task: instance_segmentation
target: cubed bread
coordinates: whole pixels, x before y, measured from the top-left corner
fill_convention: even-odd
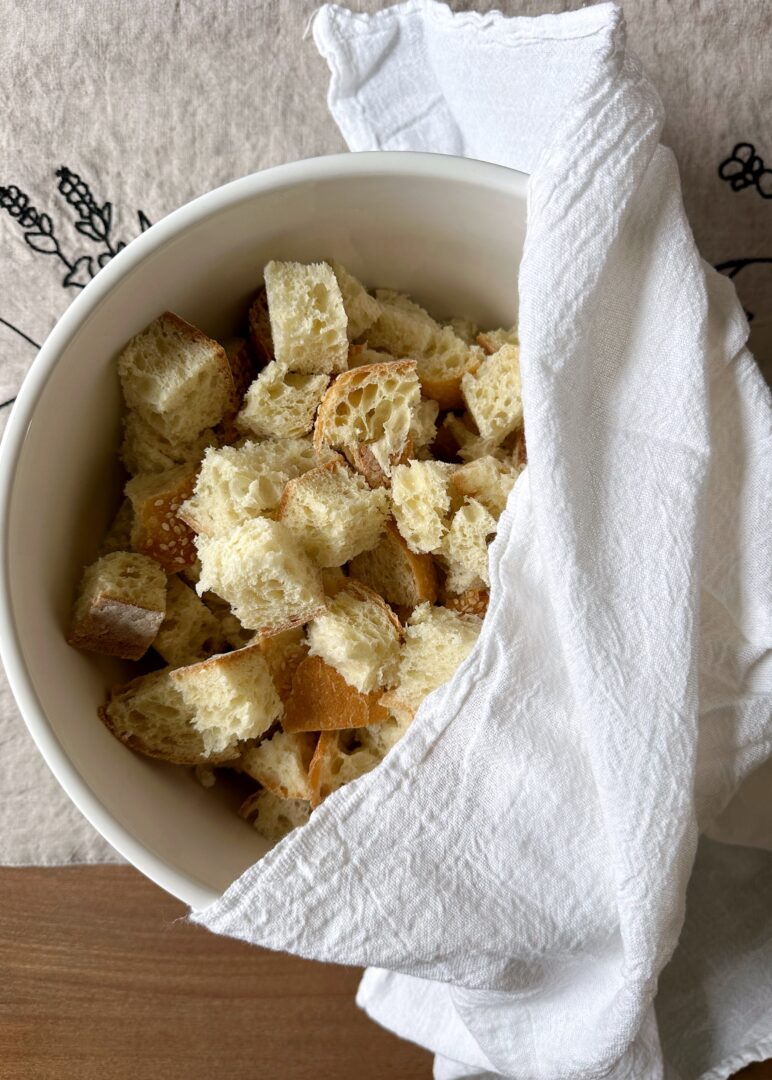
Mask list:
[[[124,498],[100,545],[99,552],[100,556],[119,551],[128,551],[131,547],[131,533],[133,524],[134,512],[130,499]]]
[[[495,353],[487,357],[476,371],[465,374],[461,383],[464,400],[482,437],[503,439],[507,434],[522,426],[523,416],[519,359],[519,345],[505,345]]]
[[[442,602],[445,607],[460,614],[474,615],[482,619],[487,611],[489,600],[489,590],[480,588],[471,588],[457,594],[447,595]]]
[[[447,324],[459,338],[468,345],[480,344],[477,340],[478,334],[480,333],[478,325],[471,319],[460,317],[455,317],[448,320]]]
[[[120,453],[122,461],[129,473],[133,475],[163,472],[185,463],[197,464],[208,447],[217,445],[218,437],[211,428],[205,429],[190,442],[173,441],[150,423],[143,414],[134,410],[129,410],[124,417],[124,434]]]
[[[379,363],[393,362],[396,358],[387,352],[380,350],[372,349],[365,343],[349,345],[348,362],[349,369]]]
[[[321,734],[309,768],[309,782],[311,790],[311,807],[315,808],[330,794],[344,785],[355,780],[369,772],[380,763],[381,757],[370,748],[363,745],[359,738],[360,733],[352,731],[326,731]]]
[[[256,636],[254,631],[243,627],[232,611],[228,603],[212,592],[204,592],[201,596],[202,602],[218,621],[227,645],[234,649],[240,649],[246,645],[255,643]],[[201,572],[193,584],[197,588]]]
[[[432,555],[412,552],[398,529],[395,522],[389,519],[383,535],[376,547],[359,555],[350,562],[349,571],[351,577],[362,582],[378,593],[390,604],[403,608],[413,608],[426,601],[435,603],[438,593],[437,573]]]
[[[439,410],[439,405],[434,399],[422,398],[416,407],[410,432],[412,437],[413,453],[417,454],[434,442],[437,434],[436,422]]]
[[[338,262],[332,261],[331,266],[338,283],[347,319],[347,335],[350,341],[354,341],[363,335],[378,317],[380,313],[380,307],[376,299],[368,293],[364,286]]]
[[[283,799],[266,789],[262,789],[246,799],[239,809],[239,815],[251,823],[258,834],[270,842],[277,843],[292,831],[308,822],[311,810],[310,803],[305,800]]]
[[[455,456],[466,462],[474,461],[486,456],[494,456],[504,461],[509,457],[508,453],[502,446],[503,438],[499,435],[482,438],[473,428],[474,422],[469,414],[465,414],[461,417],[449,412],[444,418],[440,432],[447,432],[452,442],[455,446]]]
[[[195,483],[194,492],[181,508],[181,517],[197,532],[212,536],[227,532],[257,515],[274,510],[278,505],[287,481],[315,467],[318,463],[310,439],[288,439],[279,441],[246,442],[240,447],[224,447],[207,451]]]
[[[260,287],[250,307],[248,317],[250,340],[254,349],[260,366],[264,366],[275,359],[266,291],[265,286]]]
[[[202,737],[193,725],[193,710],[188,707],[171,678],[169,668],[133,679],[127,684],[115,687],[111,690],[108,702],[100,708],[99,715],[110,731],[127,746],[147,756],[180,765],[219,764],[232,760],[239,754],[234,746],[221,753],[209,753]]]
[[[400,532],[411,551],[418,553],[435,551],[439,548],[447,530],[451,501],[449,486],[454,467],[443,462],[431,461],[412,461],[408,464],[396,467],[392,477],[391,493],[393,514]]]
[[[381,704],[400,720],[406,722],[412,718],[427,695],[449,680],[468,655],[477,640],[482,624],[480,619],[470,615],[462,615],[442,607],[435,607],[425,604],[414,611],[405,629],[405,639],[401,651],[393,687],[381,697]]]
[[[168,580],[166,595],[166,613],[153,643],[156,652],[172,667],[195,664],[227,649],[227,643],[219,621],[189,586],[176,575],[172,575]]]
[[[386,719],[388,714],[378,701],[378,692],[363,694],[350,685],[337,671],[318,656],[307,656],[298,666],[294,674],[292,690],[285,704],[282,726],[288,732],[321,731],[364,727]]]
[[[488,543],[496,531],[496,521],[486,508],[475,499],[467,498],[454,515],[441,546],[441,557],[447,568],[446,589],[451,593],[460,593],[471,588],[481,588],[490,584],[488,564]]]
[[[233,392],[231,401],[216,431],[218,444],[225,445],[235,443],[241,436],[241,431],[236,424],[236,418],[242,407],[245,395],[256,376],[256,368],[250,348],[245,339],[236,337],[227,339],[222,342],[230,367],[233,385]]]
[[[329,597],[335,596],[340,590],[346,586],[348,578],[345,572],[339,567],[322,568],[322,579],[325,595]]]
[[[237,424],[240,429],[252,435],[265,438],[298,438],[312,431],[316,412],[329,383],[329,376],[322,374],[304,374],[289,372],[274,361],[264,368],[248,389],[243,406],[237,418]]]
[[[252,645],[232,652],[216,655],[200,663],[172,670],[170,676],[188,708],[192,711],[192,724],[202,737],[207,754],[218,754],[232,750],[238,741],[260,737],[282,713],[282,704],[273,682],[267,662],[257,646]]]
[[[167,573],[175,573],[194,563],[196,559],[193,531],[178,515],[181,505],[192,493],[196,477],[196,470],[187,464],[159,473],[138,475],[126,484],[125,493],[130,499],[133,507],[132,546],[136,551],[153,557]]]
[[[255,518],[241,524],[227,533],[213,537],[198,535],[197,545],[202,568],[197,590],[200,596],[209,589],[230,604],[234,614],[243,626],[266,636],[305,623],[325,609],[325,601],[319,569],[315,567],[289,529],[280,522],[264,518]]]
[[[430,345],[418,359],[417,370],[424,396],[436,400],[443,410],[459,408],[463,405],[462,382],[465,377],[477,370],[484,358],[482,350],[477,345],[469,346],[463,341],[448,327],[443,327],[434,336]]]
[[[410,720],[405,718],[401,719],[391,716],[387,720],[374,724],[362,729],[357,733],[362,748],[368,750],[381,761],[393,747],[402,737],[410,725]]]
[[[171,312],[165,312],[128,343],[118,358],[118,371],[127,406],[140,412],[169,440],[176,443],[191,443],[203,430],[219,423],[233,398],[233,385],[226,353],[219,344]]]
[[[376,592],[359,582],[352,581],[328,602],[327,610],[308,624],[307,633],[310,656],[319,656],[342,676],[350,686],[366,694],[386,685],[396,669],[401,639],[401,627],[398,619],[387,603]]]
[[[488,454],[463,465],[454,471],[450,479],[451,492],[462,499],[468,496],[477,500],[497,521],[505,508],[508,497],[520,470]]]
[[[392,289],[380,288],[375,290],[375,297],[381,307],[382,312],[396,309],[410,314],[419,322],[427,326],[433,331],[439,328],[440,324],[420,305],[416,301],[406,294]]]
[[[347,319],[339,286],[332,268],[324,262],[306,265],[295,262],[270,261],[266,266],[264,272],[275,360],[289,371],[312,374],[331,374],[346,370],[348,350]]]
[[[118,551],[103,556],[84,570],[74,610],[68,642],[75,647],[135,661],[143,656],[154,640],[163,621],[166,604],[166,576],[157,562],[140,554]]]
[[[300,663],[308,654],[308,646],[302,625],[259,640],[259,648],[267,663],[281,701],[285,701],[291,692],[294,674]]]
[[[239,762],[240,770],[259,782],[262,786],[283,799],[310,799],[311,794],[308,777],[308,771],[319,737],[313,733],[300,733],[292,734],[277,730],[272,737],[264,739],[259,745],[243,750]]]
[[[499,328],[476,334],[476,342],[483,350],[487,355],[491,355],[506,345],[519,345],[519,340],[517,326],[507,328]]]
[[[408,443],[415,413],[420,401],[420,389],[413,361],[404,360],[359,367],[342,375],[334,381],[324,396],[318,411],[314,431],[314,445],[318,453],[324,446],[349,454],[363,444],[367,446],[386,477],[390,476],[394,464],[400,459]]]
[[[383,531],[389,508],[388,493],[382,489],[371,489],[364,479],[341,461],[333,461],[309,471],[287,483],[278,511],[278,518],[294,535],[298,543],[318,567],[339,566],[377,544]]]

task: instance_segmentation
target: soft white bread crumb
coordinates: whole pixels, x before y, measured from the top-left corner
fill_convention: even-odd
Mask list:
[[[434,551],[439,548],[447,529],[451,500],[449,492],[449,482],[455,467],[439,461],[412,461],[406,465],[397,466],[393,472],[391,492],[393,513],[400,532],[411,550],[417,553]]]
[[[355,689],[331,666],[320,657],[308,655],[296,668],[293,678],[292,691],[286,700],[282,726],[286,733],[360,728],[388,719],[388,713],[379,703],[380,692],[363,693]]]
[[[181,508],[181,516],[197,532],[212,536],[227,532],[256,515],[273,510],[278,506],[287,481],[315,467],[318,463],[310,439],[288,439],[255,443],[249,440],[240,447],[226,447],[207,451],[196,481],[194,492]]]
[[[197,589],[199,596],[210,589],[231,605],[234,614],[244,627],[268,635],[306,622],[321,612],[325,606],[320,572],[312,563],[291,532],[280,522],[264,518],[256,518],[245,522],[223,535],[212,537],[198,535],[197,544],[202,570]]]
[[[379,363],[392,362],[397,358],[385,351],[368,348],[367,343],[361,344],[353,344],[349,346],[348,363],[349,369]]]
[[[229,604],[212,592],[204,592],[201,597],[202,601],[218,622],[226,642],[231,648],[238,649],[255,642],[256,635],[254,631],[243,627],[232,611]],[[200,562],[199,565],[199,574],[196,581],[192,583],[196,589],[200,578]]]
[[[504,511],[509,493],[513,487],[520,470],[512,465],[501,461],[491,455],[487,455],[465,464],[456,469],[450,479],[451,492],[462,499],[467,496],[474,498],[497,520]]]
[[[322,374],[300,374],[287,371],[274,361],[264,368],[248,389],[243,406],[236,420],[238,428],[255,436],[267,438],[298,438],[312,432],[316,411],[329,383],[329,376]]]
[[[338,283],[330,266],[325,263],[304,265],[296,262],[271,262],[266,265],[264,273],[275,360],[289,371],[330,374],[346,370],[348,352],[347,319]]]
[[[167,573],[176,573],[195,562],[196,554],[192,532],[178,513],[183,502],[191,495],[195,481],[195,467],[183,465],[161,473],[139,475],[128,482],[124,489],[132,504],[134,515],[131,538],[133,549],[156,559]]]
[[[517,327],[516,325],[509,328],[499,328],[476,334],[476,341],[486,354],[490,355],[496,352],[504,346],[512,344],[519,345],[519,340]]]
[[[124,435],[120,453],[121,459],[128,472],[133,475],[163,472],[183,463],[198,463],[208,446],[216,445],[217,437],[211,428],[204,429],[192,442],[172,441],[147,421],[142,414],[134,410],[129,410],[124,417]]]
[[[376,545],[383,531],[389,508],[387,492],[383,489],[371,489],[365,481],[341,460],[318,467],[287,483],[278,511],[278,518],[292,533],[300,545],[318,567],[339,566]]]
[[[420,389],[413,361],[404,360],[361,367],[345,373],[333,382],[323,398],[317,415],[314,433],[314,445],[318,452],[325,446],[351,454],[360,447],[366,446],[385,476],[390,477],[394,463],[402,456],[408,442],[415,412],[420,402]]]
[[[322,569],[322,578],[325,595],[330,597],[335,595],[348,583],[348,578],[345,572],[339,567],[328,567]]]
[[[307,632],[310,655],[321,657],[341,675],[353,687],[363,693],[369,693],[380,687],[385,686],[395,671],[401,639],[401,629],[399,621],[390,608],[377,593],[358,582],[352,581],[328,602],[327,610],[308,625]]]
[[[132,749],[150,757],[181,765],[216,764],[230,760],[237,756],[237,749],[231,748],[219,754],[208,754],[201,735],[193,725],[193,712],[187,705],[171,679],[169,668],[133,679],[130,683],[112,688],[107,704],[99,709],[100,717],[113,734]]]
[[[232,400],[233,384],[227,356],[220,345],[171,312],[165,312],[129,342],[118,358],[118,371],[127,406],[140,412],[163,436],[176,443],[190,443],[205,429],[215,426],[222,418]]]
[[[227,644],[219,621],[199,598],[194,591],[177,576],[173,575],[168,579],[165,617],[153,642],[153,647],[170,666],[177,667],[196,663],[224,650]]]
[[[481,620],[471,615],[461,615],[441,607],[435,607],[425,604],[414,611],[405,629],[405,640],[401,650],[393,688],[381,697],[381,703],[403,722],[412,718],[427,695],[449,680],[472,649],[482,626]]]
[[[311,790],[311,806],[315,808],[330,794],[344,785],[357,779],[377,766],[382,757],[371,748],[363,745],[357,731],[327,731],[321,733],[309,770],[309,779]]]
[[[266,840],[276,843],[296,828],[300,827],[308,822],[311,810],[309,802],[304,800],[283,799],[268,790],[263,789],[246,799],[239,809],[240,816],[251,823],[256,831]]]
[[[454,515],[449,529],[442,542],[441,555],[447,567],[446,589],[452,593],[460,593],[471,588],[479,588],[490,584],[488,564],[488,542],[496,530],[496,521],[486,508],[475,499],[467,498]]]
[[[463,378],[477,370],[484,358],[482,350],[476,345],[469,346],[456,335],[450,327],[443,327],[434,336],[430,345],[418,359],[417,371],[424,395],[437,401],[442,409],[451,409],[458,408],[463,404],[462,389]]]
[[[286,700],[291,691],[295,671],[308,652],[308,647],[303,627],[296,627],[259,640],[259,648],[267,663],[275,686],[282,701]]]
[[[430,445],[435,439],[437,432],[436,422],[439,410],[439,405],[435,400],[422,398],[416,407],[410,431],[413,444],[413,452],[417,453]]]
[[[502,448],[502,437],[498,435],[484,438],[475,432],[470,425],[474,423],[470,416],[459,417],[449,412],[443,419],[441,431],[448,432],[457,449],[457,455],[465,462],[475,461],[483,457],[492,456],[504,461],[508,460],[509,456],[508,452]]]
[[[381,306],[381,310],[390,309],[397,309],[410,314],[418,320],[433,330],[438,329],[440,325],[426,310],[408,295],[392,289],[378,288],[375,292],[375,297]]]
[[[411,721],[405,718],[401,719],[394,717],[389,717],[389,719],[362,729],[357,733],[362,747],[380,759],[383,759],[404,734],[409,726]]]
[[[380,307],[376,299],[370,295],[361,283],[338,262],[332,261],[331,266],[337,280],[347,318],[347,333],[350,341],[356,340],[367,330],[378,317],[380,313]]]
[[[508,433],[523,425],[523,417],[519,357],[519,346],[510,344],[504,346],[486,359],[475,372],[465,374],[462,380],[462,391],[464,399],[482,437],[503,439]]]
[[[480,331],[478,325],[470,319],[461,317],[455,317],[448,320],[448,324],[455,334],[468,345],[481,344],[476,340]]]
[[[282,704],[273,682],[268,665],[256,646],[248,646],[240,650],[214,656],[200,663],[176,669],[169,675],[193,715],[192,724],[201,733],[207,753],[223,753],[234,747],[239,740],[256,738],[263,734],[282,713]]]
[[[102,556],[117,551],[128,551],[131,547],[131,534],[133,523],[134,513],[130,498],[124,498],[100,545],[98,554]]]
[[[308,777],[308,769],[317,744],[317,736],[312,733],[299,733],[291,734],[279,731],[255,747],[250,747],[244,750],[239,761],[240,769],[276,795],[283,799],[310,799],[311,794]]]
[[[390,604],[411,609],[426,601],[433,603],[438,596],[437,575],[432,555],[412,553],[393,520],[388,520],[383,536],[376,547],[359,555],[349,563],[349,572],[351,577],[362,582],[378,593]]]
[[[137,660],[144,654],[154,640],[163,620],[166,604],[166,577],[157,562],[140,554],[120,551],[105,555],[86,568],[81,581],[68,640],[75,647],[126,659]]]

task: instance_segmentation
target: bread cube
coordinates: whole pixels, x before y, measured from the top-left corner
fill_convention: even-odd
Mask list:
[[[365,332],[376,320],[380,313],[380,307],[376,299],[367,292],[363,285],[338,262],[332,261],[330,265],[335,275],[340,291],[347,319],[347,334],[349,341],[353,341],[362,336]]]
[[[442,558],[447,567],[446,588],[450,593],[460,593],[471,588],[479,588],[490,585],[488,562],[488,543],[496,531],[496,521],[484,506],[475,499],[467,498],[454,515],[449,529],[444,538],[440,549]]]
[[[140,412],[129,410],[124,417],[124,435],[120,453],[121,459],[128,472],[133,475],[157,473],[169,470],[181,464],[197,464],[208,447],[217,445],[218,439],[212,428],[205,429],[190,442],[173,441],[153,426]]]
[[[384,533],[376,547],[355,557],[349,564],[349,575],[368,586],[383,597],[389,604],[404,608],[413,608],[425,601],[435,603],[438,594],[437,577],[434,561],[431,555],[413,553],[401,535],[394,521],[390,519],[386,524]]]
[[[411,551],[418,553],[435,551],[439,548],[447,530],[451,501],[449,483],[455,466],[435,461],[414,461],[396,467],[393,474],[391,492],[393,513],[399,530]]]
[[[220,345],[168,310],[131,340],[118,358],[118,370],[125,399],[129,408],[137,410],[162,434],[172,442],[190,443],[204,430],[219,423],[232,400],[233,384],[226,353]]]
[[[172,670],[170,677],[192,714],[192,724],[202,736],[207,753],[224,753],[235,747],[238,741],[260,737],[282,713],[282,704],[273,682],[268,665],[257,647],[253,645],[239,650],[214,656],[200,663]]]
[[[271,261],[266,265],[264,273],[275,360],[289,371],[311,374],[329,374],[344,371],[347,365],[348,345],[346,313],[337,280],[330,266],[325,263],[306,264]]]
[[[519,360],[519,346],[510,344],[504,346],[486,359],[474,373],[470,372],[464,375],[461,384],[463,397],[482,437],[503,439],[509,433],[522,426],[523,414]]]
[[[497,521],[505,509],[508,496],[519,474],[519,469],[490,455],[486,455],[461,466],[455,470],[450,479],[451,492],[461,499],[467,496],[478,500]]]
[[[455,317],[448,320],[447,324],[453,331],[465,344],[469,345],[480,344],[477,338],[480,332],[477,324],[470,319],[462,317]]]
[[[227,533],[213,537],[198,535],[197,544],[202,569],[197,591],[201,595],[209,589],[230,604],[234,614],[243,626],[265,636],[301,625],[321,613],[325,606],[325,601],[320,574],[289,529],[280,522],[264,518],[255,518],[239,525]]]
[[[285,701],[291,692],[294,674],[298,666],[308,653],[308,645],[302,625],[259,640],[259,648],[267,663],[275,686],[281,700]]]
[[[372,349],[365,343],[361,344],[350,344],[348,356],[348,365],[349,369],[379,363],[393,362],[396,358],[385,351]]]
[[[73,646],[102,654],[133,660],[141,658],[153,642],[164,618],[166,602],[166,577],[157,562],[140,554],[118,551],[103,556],[84,570],[74,610],[68,641]]]
[[[278,511],[278,518],[294,535],[298,543],[318,567],[340,566],[358,554],[376,545],[383,531],[388,513],[388,493],[382,489],[371,489],[361,477],[342,462],[333,461],[309,471],[287,483]]]
[[[358,728],[387,719],[388,714],[378,701],[378,693],[363,694],[350,685],[335,669],[318,656],[307,656],[298,666],[294,674],[292,690],[285,704],[282,726],[286,732],[320,731]]]
[[[329,383],[329,376],[322,374],[302,374],[289,372],[275,362],[266,366],[248,389],[243,406],[237,418],[237,424],[240,429],[252,435],[267,438],[297,438],[310,433],[313,428],[316,412]]]
[[[166,596],[166,613],[153,643],[156,652],[172,667],[194,664],[226,649],[227,644],[220,622],[189,586],[176,575],[172,575],[168,580]]]
[[[245,749],[239,760],[240,770],[259,782],[262,786],[283,799],[310,799],[311,794],[308,777],[308,770],[319,737],[312,733],[302,733],[290,734],[279,730],[270,738],[262,740],[258,746]]]
[[[476,335],[476,343],[482,348],[486,355],[491,355],[506,345],[519,345],[518,329],[516,325],[509,328],[500,328],[483,332]]]
[[[357,734],[362,748],[367,750],[381,761],[405,733],[410,725],[410,720],[404,719],[400,720],[392,716],[382,722],[374,724],[360,730]]]
[[[413,453],[416,454],[433,443],[437,434],[436,422],[439,410],[437,401],[427,398],[422,398],[417,405],[414,413],[410,431],[413,447]]]
[[[250,307],[248,316],[250,340],[257,356],[260,365],[266,365],[275,359],[270,319],[268,311],[268,304],[265,286],[262,285]]]
[[[319,656],[342,676],[348,684],[363,693],[369,693],[385,685],[395,671],[401,639],[401,625],[392,610],[378,594],[359,582],[353,581],[328,601],[327,610],[309,623],[307,633],[310,656]]]
[[[240,816],[251,823],[257,832],[266,840],[276,843],[295,829],[307,823],[311,810],[309,802],[305,800],[282,799],[269,790],[260,790],[246,799],[239,809]]]
[[[326,731],[321,734],[309,768],[309,781],[311,792],[311,805],[314,809],[329,795],[347,783],[351,782],[366,774],[378,765],[382,759],[380,755],[361,742],[359,731]]]
[[[195,469],[186,464],[164,472],[135,477],[126,484],[125,493],[130,499],[134,510],[134,520],[132,528],[132,545],[134,549],[155,559],[167,573],[175,573],[194,563],[196,559],[193,533],[186,523],[177,515],[181,505],[192,493],[196,475]]]

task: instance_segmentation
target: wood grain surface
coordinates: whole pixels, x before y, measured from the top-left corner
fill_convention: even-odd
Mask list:
[[[431,1055],[379,1028],[357,1009],[353,1000],[360,973],[357,969],[320,964],[270,952],[213,935],[184,921],[185,908],[128,866],[0,869],[0,1080],[328,1080],[431,1080]],[[772,1062],[744,1069],[741,1080],[772,1080]]]

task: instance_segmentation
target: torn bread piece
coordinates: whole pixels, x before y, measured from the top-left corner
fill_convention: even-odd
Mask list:
[[[348,362],[349,369],[379,363],[393,362],[396,358],[387,352],[380,350],[372,349],[365,343],[349,345]]]
[[[371,488],[386,487],[390,486],[390,479],[383,471],[369,446],[363,443],[346,452],[346,458],[358,473],[362,475]],[[407,463],[413,456],[413,448],[412,435],[409,435],[403,450],[399,457],[392,456],[391,460],[392,470],[395,465]]]
[[[398,719],[391,715],[387,720],[374,724],[360,730],[357,734],[362,747],[368,750],[379,759],[383,759],[386,755],[403,736],[412,722],[408,719]]]
[[[218,424],[233,400],[233,383],[228,359],[222,346],[176,315],[166,311],[128,343],[118,358],[118,371],[126,404],[137,411],[163,435],[173,443],[191,443],[203,431]]]
[[[405,628],[405,637],[393,686],[379,700],[399,721],[406,722],[412,719],[425,697],[451,678],[459,666],[466,658],[477,640],[482,624],[476,616],[459,614],[446,608],[424,604],[414,611]]]
[[[384,489],[371,489],[363,478],[339,460],[318,467],[288,482],[278,509],[278,518],[294,535],[297,542],[318,567],[339,566],[377,544],[383,531],[389,508],[388,494]]]
[[[117,551],[103,556],[86,568],[81,581],[68,637],[69,644],[79,648],[129,660],[140,659],[153,642],[163,621],[166,607],[166,576],[156,561],[143,555],[124,551]]]
[[[172,575],[168,580],[166,595],[166,613],[153,643],[156,652],[173,668],[197,663],[225,650],[228,646],[220,622],[196,594],[194,590],[176,575]]]
[[[380,307],[376,299],[370,295],[360,281],[348,272],[342,264],[333,260],[330,264],[338,283],[347,319],[347,334],[349,341],[353,341],[361,337],[379,316],[380,312]]]
[[[351,686],[337,671],[318,656],[308,656],[300,663],[295,672],[292,691],[286,702],[282,725],[286,732],[321,731],[363,727],[386,719],[388,715],[378,702],[378,693],[363,694]]]
[[[412,552],[427,553],[439,549],[448,527],[451,504],[449,485],[455,466],[436,461],[413,461],[405,465],[398,466],[393,473],[391,491],[393,514],[400,532]]]
[[[250,340],[255,351],[260,366],[264,366],[275,359],[266,291],[265,286],[261,286],[249,308],[248,319]]]
[[[207,754],[221,754],[236,748],[238,741],[260,737],[282,713],[282,704],[273,682],[268,665],[257,646],[251,645],[239,650],[214,656],[202,662],[173,670],[169,676],[192,713],[192,724],[201,734]]]
[[[483,350],[487,355],[491,355],[506,345],[519,345],[518,329],[516,324],[509,328],[499,328],[483,332],[477,334],[476,338],[476,342]]]
[[[481,437],[502,439],[511,432],[523,426],[523,413],[519,359],[519,346],[510,344],[504,346],[485,360],[476,371],[465,374],[461,384],[464,400],[476,424]]]
[[[294,674],[301,661],[308,655],[308,645],[303,627],[299,626],[259,640],[259,648],[267,663],[275,686],[281,700],[285,701],[291,692]]]
[[[455,470],[450,479],[451,492],[461,500],[468,496],[477,500],[497,521],[505,509],[508,496],[519,474],[519,469],[490,455],[486,455],[463,465]]]
[[[266,265],[264,273],[275,360],[289,371],[311,374],[331,374],[346,370],[348,351],[347,320],[339,285],[331,267],[325,263],[306,264],[272,261]]]
[[[200,534],[196,540],[202,569],[197,589],[200,596],[209,589],[229,603],[235,616],[244,627],[265,636],[303,624],[322,612],[326,605],[319,569],[314,566],[293,535],[282,523],[265,518],[254,518],[219,536],[210,537]]]
[[[386,685],[395,672],[401,640],[401,626],[399,620],[386,602],[376,592],[357,581],[351,581],[329,601],[326,611],[308,624],[307,633],[310,656],[319,656],[357,690],[366,694]]]
[[[405,360],[359,367],[338,377],[325,394],[318,411],[314,431],[314,445],[317,452],[326,447],[349,454],[365,444],[385,476],[390,477],[394,465],[404,453],[409,440],[415,412],[420,402],[420,389],[413,361]]]
[[[193,532],[178,514],[181,505],[192,493],[197,471],[189,465],[182,465],[173,469],[153,474],[143,474],[133,478],[125,486],[125,494],[130,498],[134,512],[131,540],[134,549],[155,559],[167,573],[175,573],[194,563],[196,559]]]
[[[389,519],[382,537],[376,547],[359,555],[349,563],[349,576],[362,582],[378,593],[390,604],[403,608],[413,608],[424,602],[435,603],[438,595],[438,584],[435,564],[431,555],[414,553],[410,549],[393,520]]]
[[[466,498],[462,506],[456,511],[440,548],[441,557],[447,568],[446,589],[452,593],[461,593],[468,589],[486,587],[490,585],[488,562],[488,543],[495,533],[497,525],[496,520],[482,504],[473,498]]]
[[[248,797],[239,808],[239,815],[251,824],[261,837],[273,843],[277,843],[295,829],[300,827],[308,822],[311,810],[310,802],[304,800],[282,799],[267,789],[263,789]]]
[[[474,428],[474,421],[468,413],[460,417],[453,413],[448,413],[443,420],[440,433],[447,433],[451,443],[455,448],[453,455],[465,462],[475,461],[483,457],[492,456],[504,461],[508,460],[509,452],[503,445],[504,440],[499,435],[483,438]]]
[[[353,731],[325,731],[321,734],[309,768],[309,781],[311,792],[311,807],[316,808],[329,795],[344,785],[353,781],[369,772],[381,762],[381,756],[370,747],[364,745],[359,738],[360,733]]]
[[[236,418],[242,406],[246,392],[255,379],[256,371],[249,345],[245,339],[236,337],[227,339],[222,342],[231,371],[233,390],[231,401],[216,431],[218,444],[231,444],[239,438],[241,433],[236,424]]]
[[[468,345],[481,344],[477,339],[480,332],[479,327],[473,320],[462,317],[454,317],[448,320],[447,324],[459,338]]]
[[[131,749],[153,758],[180,765],[218,764],[230,761],[239,755],[237,749],[231,748],[221,753],[210,753],[205,746],[203,738],[193,725],[193,712],[186,704],[170,676],[170,668],[135,678],[129,683],[112,688],[107,703],[99,709],[100,717],[111,732]]]
[[[278,731],[272,736],[261,741],[259,745],[244,749],[239,760],[240,770],[259,782],[263,787],[282,799],[300,799],[309,800],[311,796],[308,775],[309,766],[318,742],[318,736],[314,733],[289,733]]]
[[[329,376],[322,374],[301,374],[286,371],[282,366],[274,362],[264,368],[248,389],[243,406],[236,421],[239,430],[263,438],[298,438],[310,433],[313,428],[316,412],[329,383]]]
[[[131,547],[131,534],[133,523],[134,513],[130,498],[124,498],[116,514],[103,538],[98,551],[99,557],[118,551],[129,551]]]
[[[133,475],[164,472],[181,464],[195,464],[200,461],[206,449],[218,444],[218,435],[210,428],[205,429],[191,442],[173,441],[160,432],[137,411],[129,410],[124,417],[124,434],[120,452],[121,460],[129,473]]]
[[[436,423],[439,411],[439,405],[434,399],[422,398],[416,407],[410,431],[412,439],[413,454],[417,455],[433,443],[437,435],[437,428]]]
[[[489,589],[477,588],[471,588],[459,593],[444,596],[443,605],[447,608],[460,614],[474,615],[482,619],[487,612],[489,601]]]

